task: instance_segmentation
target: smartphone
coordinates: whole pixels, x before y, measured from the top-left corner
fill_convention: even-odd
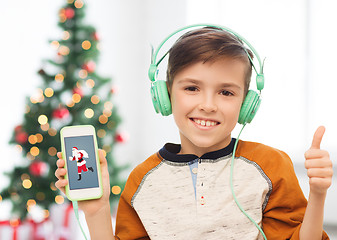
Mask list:
[[[100,166],[95,128],[90,125],[79,125],[77,126],[71,126],[63,127],[60,132],[61,138],[62,157],[65,161],[65,167],[67,171],[65,178],[68,179],[68,184],[66,187],[66,194],[69,200],[76,201],[94,199],[100,198],[103,195],[101,171]]]

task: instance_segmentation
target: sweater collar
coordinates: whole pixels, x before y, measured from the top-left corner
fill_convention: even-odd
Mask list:
[[[180,144],[176,144],[170,143],[165,144],[163,148],[159,150],[159,154],[166,160],[173,162],[189,162],[198,159],[200,159],[215,160],[233,153],[234,146],[236,138],[235,140],[233,137],[230,143],[227,147],[216,151],[206,153],[199,158],[199,157],[193,154],[177,154],[179,153],[181,149],[181,145]]]

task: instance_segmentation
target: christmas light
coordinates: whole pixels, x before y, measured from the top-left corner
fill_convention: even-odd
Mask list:
[[[2,196],[0,194],[0,202],[2,202]]]
[[[24,181],[26,179],[30,179],[30,176],[27,174],[25,173],[21,175],[21,180]]]
[[[60,45],[61,44],[57,41],[53,41],[52,40],[51,45],[54,49],[58,49],[58,48]]]
[[[55,156],[57,153],[57,149],[55,147],[52,147],[48,148],[48,154],[51,156]]]
[[[38,147],[35,146],[30,149],[30,154],[35,157],[38,155],[39,155],[40,151]]]
[[[48,121],[48,117],[45,115],[40,115],[38,118],[38,123],[39,121],[40,125],[43,125],[47,123]]]
[[[42,134],[39,133],[35,135],[37,139],[37,142],[40,143],[43,141],[43,137]]]
[[[28,138],[28,142],[33,145],[37,143],[37,137],[34,135],[30,135]]]
[[[48,134],[51,136],[55,136],[57,134],[57,130],[53,128],[49,128],[48,130]]]
[[[22,152],[22,146],[18,144],[14,147],[19,151],[17,152]]]
[[[104,115],[101,115],[99,118],[99,122],[102,124],[106,124],[108,121],[108,117]]]
[[[54,182],[51,182],[50,187],[51,190],[53,191],[57,191],[58,189],[56,187]]]
[[[61,10],[60,8],[59,14],[60,22],[62,23],[66,21],[67,19],[65,15],[65,10],[63,7]]]
[[[65,46],[64,47],[63,45],[59,47],[59,54],[63,56],[67,56],[70,52],[70,51],[69,47]]]
[[[116,125],[116,122],[112,121],[109,121],[107,125],[109,129],[114,129]]]
[[[49,124],[47,123],[45,124],[44,124],[40,126],[41,128],[41,130],[46,131],[48,131],[49,127]]]
[[[73,0],[67,0],[68,5],[69,4],[71,4],[75,1]]]
[[[93,79],[89,79],[86,81],[86,85],[91,88],[93,88],[95,85],[95,81]]]
[[[98,104],[100,101],[99,97],[97,95],[93,95],[91,98],[91,102],[94,104]]]
[[[113,106],[113,103],[109,101],[108,101],[104,103],[104,107],[107,109],[112,110]]]
[[[106,134],[106,131],[103,129],[99,129],[97,132],[97,136],[100,138],[104,138]]]
[[[87,40],[86,40],[82,42],[82,48],[85,50],[89,50],[91,47],[91,42]]]
[[[55,77],[55,81],[58,82],[63,82],[64,78],[65,77],[61,74],[56,74]]]
[[[82,69],[81,71],[80,69],[78,76],[79,74],[79,77],[83,79],[87,78],[88,74],[88,72],[86,70]]]
[[[72,101],[68,103],[67,102],[67,106],[70,108],[74,106],[76,104]]]
[[[30,97],[30,101],[34,104],[43,102],[44,100],[43,92],[42,89],[38,88],[36,92],[33,96]]]
[[[110,117],[112,114],[111,110],[104,109],[103,112],[103,113],[106,117]]]
[[[63,196],[59,195],[58,194],[55,198],[55,202],[58,204],[63,204],[64,203],[64,199]]]
[[[54,90],[51,88],[46,88],[44,92],[45,96],[48,97],[52,97],[54,94]]]
[[[62,40],[63,39],[64,40],[68,40],[70,37],[70,33],[68,31],[64,31],[63,34]]]
[[[111,188],[111,192],[116,195],[119,195],[121,192],[121,188],[118,186],[114,186]]]
[[[85,117],[90,118],[92,118],[94,116],[94,112],[91,108],[87,108],[84,112]]]
[[[75,7],[78,8],[82,8],[84,4],[83,4],[82,0],[76,0],[74,4]]]
[[[80,94],[76,93],[72,95],[72,101],[75,103],[79,103],[81,101],[81,97]]]
[[[22,186],[26,189],[30,189],[32,187],[32,183],[29,179],[25,179],[24,181],[23,179]]]
[[[31,209],[31,208],[35,206],[36,206],[36,201],[32,199],[29,199],[26,204],[27,205],[27,209],[29,213]]]

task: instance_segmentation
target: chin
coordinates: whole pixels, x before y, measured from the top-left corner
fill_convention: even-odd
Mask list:
[[[207,152],[214,151],[221,149],[227,146],[228,144],[229,143],[221,142],[217,142],[201,141],[196,141],[191,143],[198,148],[207,150]]]

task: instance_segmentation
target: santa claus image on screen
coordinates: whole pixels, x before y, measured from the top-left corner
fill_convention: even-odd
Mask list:
[[[76,160],[77,161],[78,175],[78,181],[81,180],[81,175],[82,171],[85,172],[87,172],[89,169],[92,173],[93,172],[93,168],[91,167],[87,167],[86,164],[86,160],[85,162],[84,158],[89,158],[88,153],[84,150],[78,150],[78,148],[77,147],[73,147],[72,150],[72,157],[69,157],[69,160],[72,161]]]

